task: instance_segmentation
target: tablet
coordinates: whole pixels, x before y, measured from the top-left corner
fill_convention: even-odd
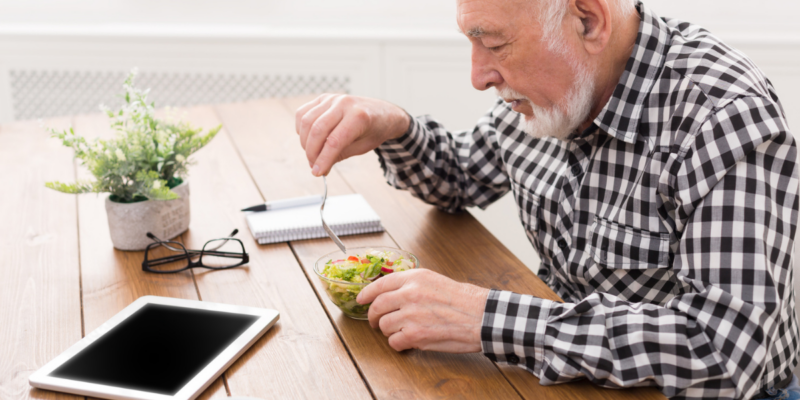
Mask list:
[[[144,295],[63,353],[30,376],[29,383],[34,387],[76,394],[113,399],[165,400],[193,399],[205,389],[278,320],[279,313],[273,310]]]

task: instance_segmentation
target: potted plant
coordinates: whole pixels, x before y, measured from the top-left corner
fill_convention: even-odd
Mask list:
[[[185,179],[190,155],[206,145],[217,133],[221,126],[212,129],[203,135],[201,130],[184,122],[156,119],[154,115],[154,104],[147,102],[148,90],[139,90],[132,85],[136,73],[134,69],[124,82],[124,103],[118,111],[105,110],[111,120],[111,126],[116,132],[115,138],[108,140],[97,139],[89,140],[75,134],[73,129],[61,131],[49,129],[52,136],[61,140],[65,146],[70,147],[95,178],[95,181],[80,181],[68,184],[56,181],[46,183],[46,187],[66,193],[110,193],[105,202],[111,239],[115,248],[122,250],[143,250],[152,241],[145,236],[150,231],[162,240],[173,238],[187,230],[190,221],[189,184]]]

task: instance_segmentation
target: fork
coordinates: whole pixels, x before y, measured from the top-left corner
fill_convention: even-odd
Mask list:
[[[320,209],[320,216],[322,221],[322,225],[324,229],[330,237],[340,249],[344,253],[346,254],[346,249],[344,245],[338,237],[333,231],[327,224],[324,219],[323,212],[325,204],[327,197],[327,188],[326,177],[327,176],[323,175],[324,190],[323,199]]]

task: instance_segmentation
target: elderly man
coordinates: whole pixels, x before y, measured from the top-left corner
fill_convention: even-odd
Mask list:
[[[323,95],[297,110],[297,129],[314,175],[326,174],[337,160],[376,149],[388,182],[452,213],[469,206],[485,207],[511,190],[516,198],[522,222],[542,261],[538,275],[564,299],[564,303],[459,283],[425,269],[389,276],[362,291],[357,301],[371,304],[370,325],[380,328],[393,348],[484,353],[489,359],[526,368],[546,385],[586,378],[603,387],[659,386],[666,396],[681,398],[766,398],[789,386],[797,362],[798,336],[792,280],[792,250],[798,211],[797,151],[773,86],[751,60],[696,25],[659,17],[644,5],[630,0],[459,0],[458,25],[472,43],[472,85],[480,91],[495,87],[501,98],[470,132],[450,133],[430,117],[410,118],[400,107],[378,100],[340,95]]]

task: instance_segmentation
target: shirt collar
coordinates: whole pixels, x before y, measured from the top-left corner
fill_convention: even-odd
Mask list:
[[[669,32],[665,23],[640,1],[637,6],[640,16],[640,23],[638,35],[631,55],[627,62],[626,67],[611,97],[594,121],[599,128],[615,138],[630,143],[634,143],[638,134],[638,128],[647,97],[651,91],[660,73],[668,50]]]

